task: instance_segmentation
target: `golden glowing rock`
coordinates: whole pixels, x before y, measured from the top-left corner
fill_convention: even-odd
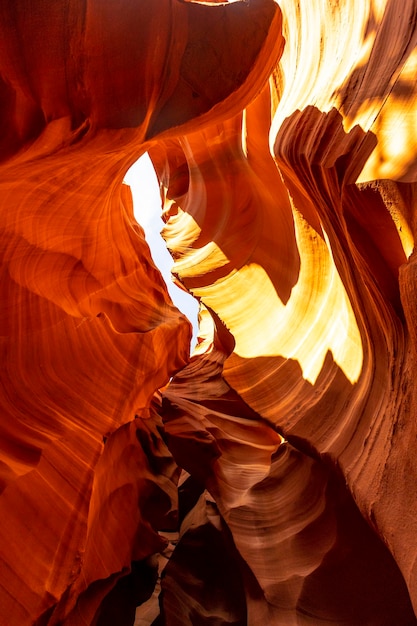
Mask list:
[[[0,623],[9,626],[127,626],[135,623],[174,626],[225,624],[409,626],[417,622],[416,370],[417,352],[415,221],[417,169],[417,8],[415,0],[334,0],[203,2],[180,0],[136,0],[123,6],[115,0],[84,0],[26,3],[7,1],[0,7],[0,251],[1,259],[0,346],[2,361],[0,404]],[[128,167],[147,150],[154,164],[163,194],[164,237],[173,256],[175,280],[200,300],[200,340],[189,358],[190,324],[172,303],[133,214],[131,194],[123,179]],[[158,571],[175,546],[161,579],[159,603],[154,592]]]

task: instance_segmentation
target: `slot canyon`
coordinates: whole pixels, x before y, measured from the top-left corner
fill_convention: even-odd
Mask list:
[[[417,257],[414,251],[417,222],[417,0],[241,0],[229,2],[182,0],[2,0],[0,7],[0,354],[0,626],[417,626]],[[198,343],[190,355],[191,324],[173,303],[133,211],[132,192],[123,179],[131,166],[146,152],[153,163],[161,192],[162,235],[173,260],[172,280],[199,302]]]

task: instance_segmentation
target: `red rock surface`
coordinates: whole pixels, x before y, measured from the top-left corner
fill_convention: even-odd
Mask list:
[[[414,252],[417,161],[417,5],[415,0],[247,1],[227,3],[160,0],[127,2],[91,0],[20,2],[4,1],[0,6],[0,252],[1,256],[0,347],[2,359],[0,437],[0,626],[123,626],[135,623],[173,626],[227,624],[409,626],[417,622],[416,375],[416,264]],[[162,187],[166,242],[174,258],[174,275],[200,302],[200,342],[189,358],[190,324],[173,305],[134,216],[129,188],[121,182],[131,164],[148,150]],[[168,541],[179,534],[161,579],[158,609],[154,588]]]

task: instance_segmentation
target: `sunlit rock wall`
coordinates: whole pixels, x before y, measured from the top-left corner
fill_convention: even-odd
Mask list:
[[[0,4],[0,286],[1,411],[0,418],[0,623],[9,626],[277,625],[410,626],[417,622],[417,588],[416,265],[414,253],[417,158],[417,2],[386,0],[249,0],[231,3],[143,0],[121,4],[115,0],[8,2]],[[121,182],[131,163],[148,150],[160,182],[167,245],[173,255],[175,280],[200,300],[200,340],[189,358],[190,324],[173,305],[134,216],[129,188]]]

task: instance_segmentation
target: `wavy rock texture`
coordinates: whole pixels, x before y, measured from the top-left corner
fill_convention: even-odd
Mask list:
[[[251,0],[229,3],[158,0],[125,3],[97,0],[9,2],[0,5],[0,252],[1,256],[0,343],[2,362],[0,437],[0,623],[10,626],[123,626],[135,623],[173,626],[227,624],[410,626],[417,622],[416,373],[417,346],[415,233],[417,104],[417,5],[415,0],[300,0]],[[134,215],[130,191],[121,181],[130,165],[147,150],[152,158],[164,195],[165,239],[174,259],[175,280],[200,300],[200,343],[189,359],[190,324],[171,302]],[[169,536],[180,533],[160,583],[159,605],[153,592]]]

